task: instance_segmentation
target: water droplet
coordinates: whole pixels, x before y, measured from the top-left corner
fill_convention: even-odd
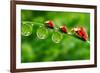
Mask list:
[[[22,24],[21,29],[21,34],[24,36],[28,36],[32,34],[32,25],[28,23],[24,23],[26,24]]]
[[[42,26],[38,28],[36,33],[38,38],[41,39],[46,39],[48,35],[48,31],[44,26],[43,28]]]
[[[63,37],[61,33],[59,32],[54,32],[52,35],[52,41],[56,43],[60,43]]]

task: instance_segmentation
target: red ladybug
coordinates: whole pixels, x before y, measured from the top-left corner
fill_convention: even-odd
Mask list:
[[[49,20],[45,22],[46,26],[52,28],[54,28],[54,22],[53,24],[52,20]]]
[[[62,32],[67,33],[67,27],[65,26],[61,26],[60,29]]]
[[[78,28],[72,28],[72,30],[70,31],[75,32],[76,35],[86,41],[88,40],[88,35],[85,29],[86,28],[80,27],[76,27]]]

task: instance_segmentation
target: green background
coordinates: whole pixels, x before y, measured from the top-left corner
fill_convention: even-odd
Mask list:
[[[52,29],[44,28],[48,30],[48,34],[47,38],[43,39],[39,39],[36,34],[37,31],[40,26],[44,26],[44,22],[48,20],[52,20],[54,22],[55,26],[56,27],[60,27],[58,26],[65,25],[67,27],[68,31],[69,32],[73,27],[80,26],[84,27],[87,31],[90,40],[90,15],[89,13],[69,12],[52,11],[43,11],[27,10],[21,10],[21,25],[21,29],[26,27],[23,27],[22,24],[23,26],[23,22],[32,22],[30,23],[26,23],[24,24],[28,24],[32,29],[33,30],[27,29],[30,30],[31,34],[28,36],[21,35],[21,61],[22,63],[31,62],[39,62],[54,61],[58,61],[79,60],[83,60],[90,59],[90,44],[85,41],[82,40],[74,36],[72,36],[62,33],[58,30],[57,29]],[[53,42],[52,39],[52,34],[55,33],[56,30],[61,33],[62,37],[63,36],[62,40],[58,43]]]

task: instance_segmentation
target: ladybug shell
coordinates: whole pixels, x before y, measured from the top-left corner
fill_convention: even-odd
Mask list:
[[[67,33],[67,29],[66,26],[61,26],[60,29],[62,32]]]
[[[81,27],[77,27],[79,28],[76,28],[73,30],[77,36],[81,38],[86,41],[87,39],[88,41],[88,36],[86,31],[85,28]]]
[[[49,20],[45,22],[46,26],[51,27],[49,28],[54,28],[54,25],[52,21],[53,20]]]

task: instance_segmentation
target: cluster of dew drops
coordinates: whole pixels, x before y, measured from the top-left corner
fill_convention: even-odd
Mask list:
[[[43,24],[46,24],[43,26],[39,26],[36,31],[36,35],[38,39],[44,39],[48,38],[49,31],[47,31],[49,30],[45,28],[54,29],[54,26],[52,21],[47,21]],[[32,33],[33,28],[34,24],[27,22],[23,23],[22,24],[21,31],[21,35],[23,36],[27,36],[26,37],[31,35]],[[63,37],[61,33],[56,31],[55,30],[52,34],[51,38],[54,43],[60,43]]]

